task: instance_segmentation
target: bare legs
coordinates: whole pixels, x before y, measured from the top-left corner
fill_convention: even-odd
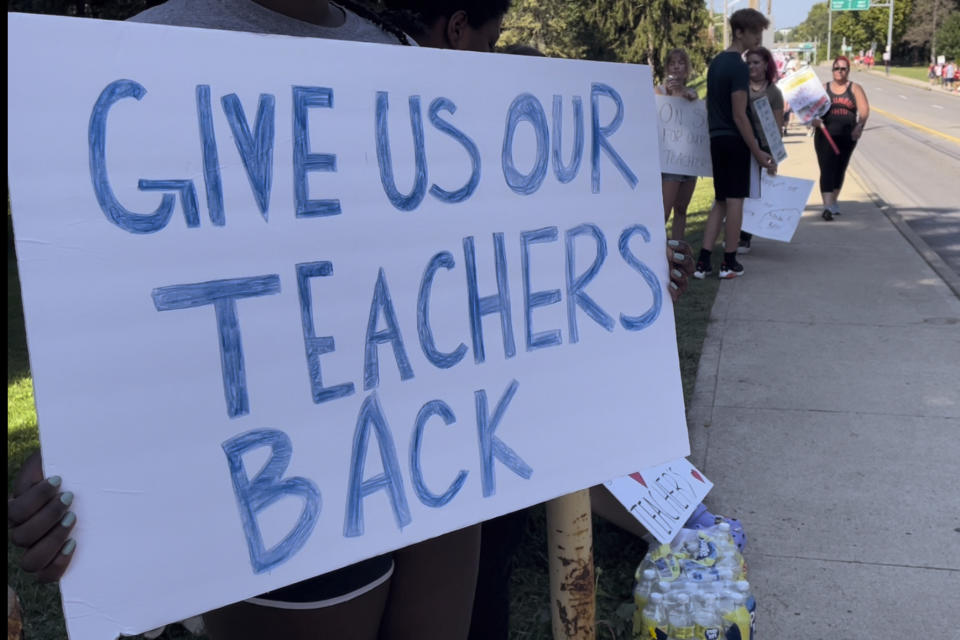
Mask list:
[[[673,212],[673,221],[670,238],[674,240],[684,240],[687,209],[691,200],[696,184],[695,180],[680,182],[663,180],[662,183],[665,223],[670,219],[671,208]]]
[[[709,251],[713,248],[722,226],[724,233],[724,241],[728,251],[732,248],[735,252],[738,243],[740,230],[742,224],[743,198],[728,198],[724,201],[715,201],[714,205],[709,214],[705,228],[702,247]]]

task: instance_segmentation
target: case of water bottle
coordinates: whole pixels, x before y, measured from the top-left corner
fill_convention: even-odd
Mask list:
[[[634,592],[636,608],[634,616],[634,640],[751,640],[755,639],[756,603],[747,580],[747,566],[731,534],[729,522],[720,522],[714,526],[698,529],[682,529],[672,543],[651,548],[636,570]]]

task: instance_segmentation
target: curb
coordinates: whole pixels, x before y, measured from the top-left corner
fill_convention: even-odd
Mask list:
[[[851,167],[847,169],[873,202],[914,249],[944,282],[959,299],[960,297],[960,276],[954,272],[938,254],[934,252],[924,240],[912,229],[898,212],[878,195],[874,189],[872,184]]]

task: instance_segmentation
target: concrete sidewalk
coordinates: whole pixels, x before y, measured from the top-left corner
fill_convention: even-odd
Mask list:
[[[747,534],[748,575],[758,600],[757,633],[764,640],[907,638],[951,639],[960,633],[960,334],[960,301],[849,174],[840,204],[843,215],[832,222],[822,221],[816,184],[797,233],[789,245],[755,237],[751,253],[741,257],[746,276],[722,283],[712,313],[688,417],[692,452],[691,459],[716,485],[706,500],[710,511],[741,519]],[[780,169],[783,175],[816,179],[819,175],[811,141],[797,126],[786,140],[789,157]]]

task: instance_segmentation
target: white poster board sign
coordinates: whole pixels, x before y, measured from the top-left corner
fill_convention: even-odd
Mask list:
[[[830,106],[830,100],[823,85],[815,73],[812,67],[806,67],[794,72],[781,79],[777,84],[781,91],[785,101],[789,103],[793,112],[804,124],[808,124],[815,118],[820,117],[828,111]]]
[[[77,551],[61,586],[70,638],[100,640],[150,629],[689,453],[668,279],[650,69],[646,67],[343,42],[10,13],[8,17],[8,181],[46,475],[60,475],[75,497]]]
[[[760,237],[786,242],[790,242],[795,232],[813,187],[815,181],[783,176],[771,176],[764,172],[761,178],[761,193],[759,198],[748,198],[744,200],[742,230]]]
[[[761,134],[775,161],[779,164],[783,162],[787,157],[787,153],[784,146],[780,132],[780,128],[777,124],[771,105],[767,96],[762,96],[752,102],[752,106],[756,113],[761,126]]]
[[[619,501],[660,543],[669,544],[714,485],[684,457],[666,464],[655,466],[603,483]]]
[[[661,172],[685,175],[712,176],[709,134],[705,101],[699,100],[692,101],[679,97],[656,95]]]

